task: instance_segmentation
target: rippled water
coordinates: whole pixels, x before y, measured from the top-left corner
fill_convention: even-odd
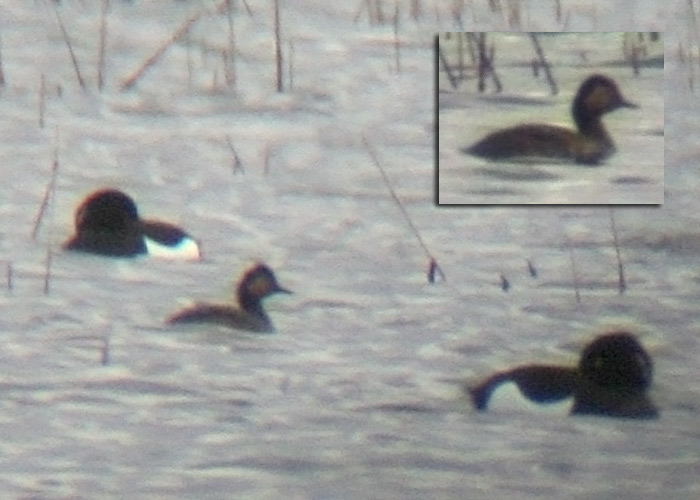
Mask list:
[[[392,28],[353,24],[354,5],[332,10],[322,3],[287,7],[288,36],[295,39],[295,91],[279,96],[273,90],[268,3],[248,1],[255,15],[235,14],[240,54],[238,96],[223,88],[218,47],[226,43],[226,18],[203,19],[190,37],[194,81],[188,82],[186,44],[176,44],[133,90],[121,93],[118,86],[201,6],[190,2],[112,2],[107,86],[101,94],[94,89],[98,9],[83,2],[62,2],[59,8],[87,77],[89,90],[79,91],[50,3],[14,1],[2,6],[2,55],[7,85],[3,91],[0,256],[12,268],[12,287],[1,294],[4,378],[0,383],[0,490],[7,499],[127,498],[623,498],[695,498],[698,493],[698,349],[697,332],[698,173],[695,164],[697,99],[687,91],[685,68],[671,61],[666,82],[668,149],[664,207],[614,209],[629,288],[620,296],[608,208],[443,208],[433,205],[432,34],[449,26],[407,21],[401,73],[395,71]],[[658,421],[634,422],[544,414],[507,405],[485,414],[474,413],[463,394],[463,385],[499,367],[532,360],[574,362],[582,344],[609,318],[635,320],[657,365],[653,397],[663,413]],[[137,200],[142,215],[177,222],[202,241],[205,259],[200,263],[147,260],[120,261],[61,252],[59,246],[72,232],[72,212],[83,195],[102,185],[120,186]],[[279,333],[255,336],[207,326],[172,328],[162,324],[167,315],[192,300],[225,300],[238,273],[254,260],[265,260],[294,295],[270,298],[267,309]],[[447,279],[438,285],[426,284],[427,258],[386,189],[362,142],[365,135]],[[35,242],[30,236],[50,175],[55,150],[59,160],[56,189]],[[38,127],[37,96],[42,71],[47,86],[46,127]],[[241,158],[245,173],[235,173],[227,136]],[[48,294],[44,294],[47,247],[53,250]],[[572,261],[581,299],[574,298]],[[500,289],[501,274],[511,282],[509,292]],[[537,279],[528,274],[527,259],[538,269]]]

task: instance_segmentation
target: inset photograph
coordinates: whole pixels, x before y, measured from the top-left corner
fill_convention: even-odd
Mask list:
[[[472,33],[450,32],[439,34],[436,39],[437,121],[437,155],[436,196],[438,205],[607,205],[611,204],[662,205],[664,200],[664,51],[663,32],[568,33]]]

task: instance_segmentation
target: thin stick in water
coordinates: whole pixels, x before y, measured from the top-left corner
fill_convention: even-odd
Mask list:
[[[558,95],[558,87],[555,81],[551,72],[549,63],[547,60],[536,33],[530,33],[529,35],[534,47],[539,60],[540,65],[543,67],[553,95]]]
[[[4,87],[6,82],[5,79],[2,61],[2,57],[1,54],[2,50],[2,46],[1,37],[0,38],[0,87]]]
[[[431,258],[429,263],[428,276],[428,282],[432,284],[436,283],[439,280],[445,281],[445,276],[441,269],[434,258]]]
[[[107,366],[110,362],[110,333],[108,330],[104,335],[102,339],[102,345],[100,351],[100,362],[102,366]]]
[[[272,146],[268,145],[265,147],[264,154],[264,167],[263,172],[266,177],[269,173],[271,168]]]
[[[294,69],[293,65],[294,61],[294,44],[291,39],[288,43],[288,67],[289,79],[288,77],[289,85],[289,91],[293,90],[293,85]]]
[[[253,17],[253,12],[248,3],[247,0],[243,0],[243,5],[244,5],[249,16],[249,17]]]
[[[357,24],[362,13],[366,6],[369,13],[369,5],[368,0],[363,0],[360,4],[353,18],[353,24]]]
[[[7,265],[7,289],[10,294],[13,290],[13,266],[12,262],[8,262]]]
[[[103,0],[102,4],[99,37],[98,62],[98,88],[101,92],[104,86],[105,60],[105,52],[107,29],[107,15],[109,8],[109,0]]]
[[[81,74],[78,62],[73,49],[72,45],[65,28],[59,12],[57,4],[54,4],[54,10],[56,18],[60,28],[63,39],[68,49],[70,57],[76,76],[78,83],[83,90],[85,87],[85,83]]]
[[[500,273],[500,284],[502,291],[507,292],[509,291],[510,287],[510,283],[509,281],[504,274]]]
[[[384,0],[375,0],[375,17],[377,25],[381,25],[385,24],[385,17],[384,12],[382,6],[382,1]]]
[[[283,92],[282,65],[282,53],[281,46],[280,23],[279,0],[274,0],[274,18],[275,50],[277,92]]]
[[[570,240],[567,235],[566,241],[566,245],[569,251],[570,263],[572,275],[572,281],[575,293],[576,300],[577,304],[581,302],[580,289],[578,278],[578,274],[576,266],[575,258],[573,250],[573,246]]]
[[[226,71],[226,82],[228,87],[232,88],[235,94],[236,88],[236,83],[235,52],[236,43],[235,42],[235,36],[233,18],[233,0],[226,0],[227,8],[228,36],[228,43]]]
[[[47,249],[45,265],[44,288],[44,295],[48,295],[50,291],[51,271],[52,258],[52,254],[50,246]]]
[[[45,119],[46,97],[46,91],[45,76],[43,72],[40,79],[39,100],[39,124],[40,128],[44,128],[45,124]]]
[[[410,15],[412,19],[416,22],[420,21],[420,20],[422,16],[422,11],[421,0],[411,0]]]
[[[364,134],[362,137],[363,143],[372,161],[379,171],[383,181],[395,203],[403,215],[407,223],[430,262],[428,277],[429,283],[434,283],[438,272],[440,276],[445,277],[436,260],[431,253],[412,220],[405,207],[396,193],[391,184],[388,177],[381,164],[376,153],[371,146]]]
[[[241,160],[229,136],[225,137],[227,145],[233,156],[233,162],[232,171],[235,176],[239,171],[241,174],[245,174],[244,168],[243,168]]]
[[[149,57],[141,65],[131,76],[127,78],[121,83],[120,88],[123,91],[131,89],[143,76],[149,68],[153,67],[174,44],[183,37],[187,35],[196,22],[202,17],[207,14],[217,14],[223,12],[227,6],[227,1],[225,0],[212,12],[206,9],[202,10],[188,20],[179,28],[175,31],[168,41],[163,44]]]
[[[51,173],[51,177],[44,194],[37,216],[35,217],[34,224],[31,236],[32,240],[35,241],[45,213],[48,207],[50,200],[54,195],[57,176],[59,166],[58,155],[58,147],[56,147],[54,151],[54,155]]]
[[[398,1],[395,2],[394,23],[394,39],[395,57],[396,69],[398,73],[401,73],[400,49],[399,30],[400,14],[400,10]]]
[[[611,228],[613,235],[613,240],[616,253],[618,268],[618,286],[619,294],[622,295],[626,289],[626,283],[624,271],[624,265],[621,256],[619,241],[616,226],[614,215],[614,211],[612,207],[610,207],[610,216]]]
[[[531,277],[533,278],[537,278],[538,274],[533,262],[529,259],[526,260],[527,263],[528,271]]]
[[[444,54],[440,41],[440,37],[439,35],[435,37],[435,49],[440,62],[448,78],[453,89],[456,89],[458,85],[458,81],[457,77],[453,74],[450,66]]]

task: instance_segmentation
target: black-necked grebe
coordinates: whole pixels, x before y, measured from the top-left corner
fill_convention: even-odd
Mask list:
[[[293,293],[280,286],[272,270],[264,264],[259,263],[248,269],[238,284],[236,292],[238,303],[238,307],[222,304],[198,304],[175,313],[166,320],[168,324],[191,323],[211,323],[221,325],[235,329],[257,332],[274,332],[274,327],[262,305],[262,299],[274,293]]]
[[[462,150],[466,153],[492,160],[551,159],[573,161],[584,164],[596,164],[613,154],[616,150],[614,143],[601,121],[602,115],[622,107],[633,108],[639,107],[624,98],[614,80],[604,75],[592,75],[581,84],[572,105],[572,114],[577,130],[545,124],[525,124],[493,132],[473,145]]]
[[[534,364],[521,366],[492,375],[469,390],[473,403],[478,410],[486,410],[492,392],[502,383],[514,382],[522,394],[532,401],[539,403],[554,402],[573,396],[574,400],[570,413],[576,415],[592,415],[627,418],[656,418],[659,412],[646,395],[652,380],[652,361],[645,349],[632,334],[620,330],[601,335],[589,344],[583,352],[577,368]]]
[[[135,203],[131,197],[116,189],[100,189],[87,196],[79,206],[75,215],[75,234],[64,245],[65,249],[118,257],[132,257],[146,254],[163,257],[186,259],[199,259],[201,255],[198,243],[181,229],[165,222],[140,219]]]

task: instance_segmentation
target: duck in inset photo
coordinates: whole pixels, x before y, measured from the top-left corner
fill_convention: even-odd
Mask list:
[[[221,325],[234,329],[262,333],[271,333],[275,331],[274,327],[263,307],[262,302],[265,297],[277,293],[292,294],[289,290],[280,286],[272,270],[266,264],[258,263],[249,268],[238,283],[236,291],[237,305],[221,304],[197,304],[175,313],[166,319],[166,323],[170,324],[193,323],[207,323]]]
[[[546,124],[524,124],[496,131],[488,135],[470,147],[463,149],[463,152],[490,160],[555,160],[572,161],[583,164],[598,164],[616,152],[615,144],[601,121],[602,115],[620,108],[637,108],[638,106],[624,98],[617,84],[613,79],[603,75],[596,74],[587,78],[580,86],[572,104],[572,114],[577,130]]]
[[[652,381],[652,361],[648,353],[634,335],[626,331],[613,331],[599,335],[584,349],[577,367],[566,367],[551,365],[528,364],[495,373],[468,389],[475,408],[480,411],[486,411],[492,393],[503,383],[513,382],[526,398],[537,403],[553,403],[573,396],[572,415],[594,415],[612,417],[645,419],[658,417],[659,411],[646,395]]]
[[[134,257],[143,255],[186,260],[198,260],[202,257],[199,244],[183,230],[176,226],[162,221],[140,219],[135,202],[130,196],[116,189],[106,188],[92,192],[84,199],[77,209],[75,215],[75,234],[63,245],[64,249],[115,257]]]

